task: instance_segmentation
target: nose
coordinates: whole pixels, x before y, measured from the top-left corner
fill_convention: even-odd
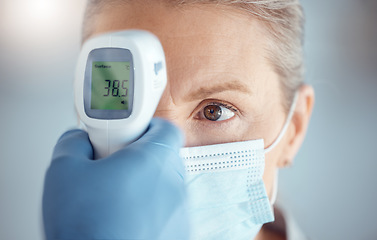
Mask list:
[[[154,114],[154,117],[158,117],[167,120],[172,123],[176,126],[181,130],[185,137],[185,144],[189,140],[189,136],[187,134],[191,131],[187,131],[188,129],[188,125],[187,120],[185,117],[186,114],[184,105],[180,104],[177,105],[170,93],[169,88],[169,84],[168,84],[161,98]]]
[[[180,125],[178,121],[176,116],[174,116],[173,111],[167,107],[159,104],[155,112],[153,117],[155,117],[162,118],[171,122],[174,124],[179,126]]]
[[[179,118],[179,109],[174,102],[169,90],[169,85],[168,85],[162,95],[158,105],[154,114],[154,117],[157,117],[165,119],[171,122],[179,127],[183,130],[182,127],[183,126]]]

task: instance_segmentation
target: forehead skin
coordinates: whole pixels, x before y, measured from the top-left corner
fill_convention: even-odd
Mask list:
[[[179,7],[166,6],[156,1],[147,1],[148,5],[140,1],[136,3],[104,7],[98,15],[92,19],[92,36],[101,33],[118,30],[133,29],[145,29],[157,35],[161,42],[165,52],[168,71],[168,85],[158,107],[156,114],[171,120],[181,127],[186,133],[186,146],[214,144],[219,143],[264,138],[267,145],[274,140],[280,130],[284,120],[284,112],[281,106],[281,96],[277,76],[266,59],[266,43],[268,39],[261,23],[232,8],[218,5],[194,5]],[[217,99],[232,104],[238,111],[239,117],[225,124],[211,123],[205,125],[192,120],[199,103],[206,99]],[[205,91],[227,85],[231,85],[236,89],[227,91]]]

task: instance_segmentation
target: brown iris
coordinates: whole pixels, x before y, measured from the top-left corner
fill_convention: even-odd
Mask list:
[[[220,106],[214,105],[209,105],[204,108],[204,116],[209,120],[214,121],[218,120],[221,116],[222,114],[222,110]]]

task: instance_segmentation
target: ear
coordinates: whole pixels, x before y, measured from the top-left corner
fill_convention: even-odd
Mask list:
[[[278,163],[278,167],[285,167],[292,164],[293,160],[302,144],[304,140],[307,130],[311,116],[314,104],[314,90],[312,86],[308,85],[304,85],[299,88],[297,103],[295,111],[292,117],[290,125],[287,132],[286,147],[284,148],[282,157]]]

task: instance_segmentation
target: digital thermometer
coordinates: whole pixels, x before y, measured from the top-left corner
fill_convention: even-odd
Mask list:
[[[75,105],[81,122],[87,131],[91,142],[94,148],[95,159],[106,157],[139,138],[146,130],[152,118],[166,85],[167,79],[165,58],[163,49],[157,37],[147,31],[137,30],[129,30],[127,31],[115,32],[97,36],[84,43],[78,60],[75,83]]]

